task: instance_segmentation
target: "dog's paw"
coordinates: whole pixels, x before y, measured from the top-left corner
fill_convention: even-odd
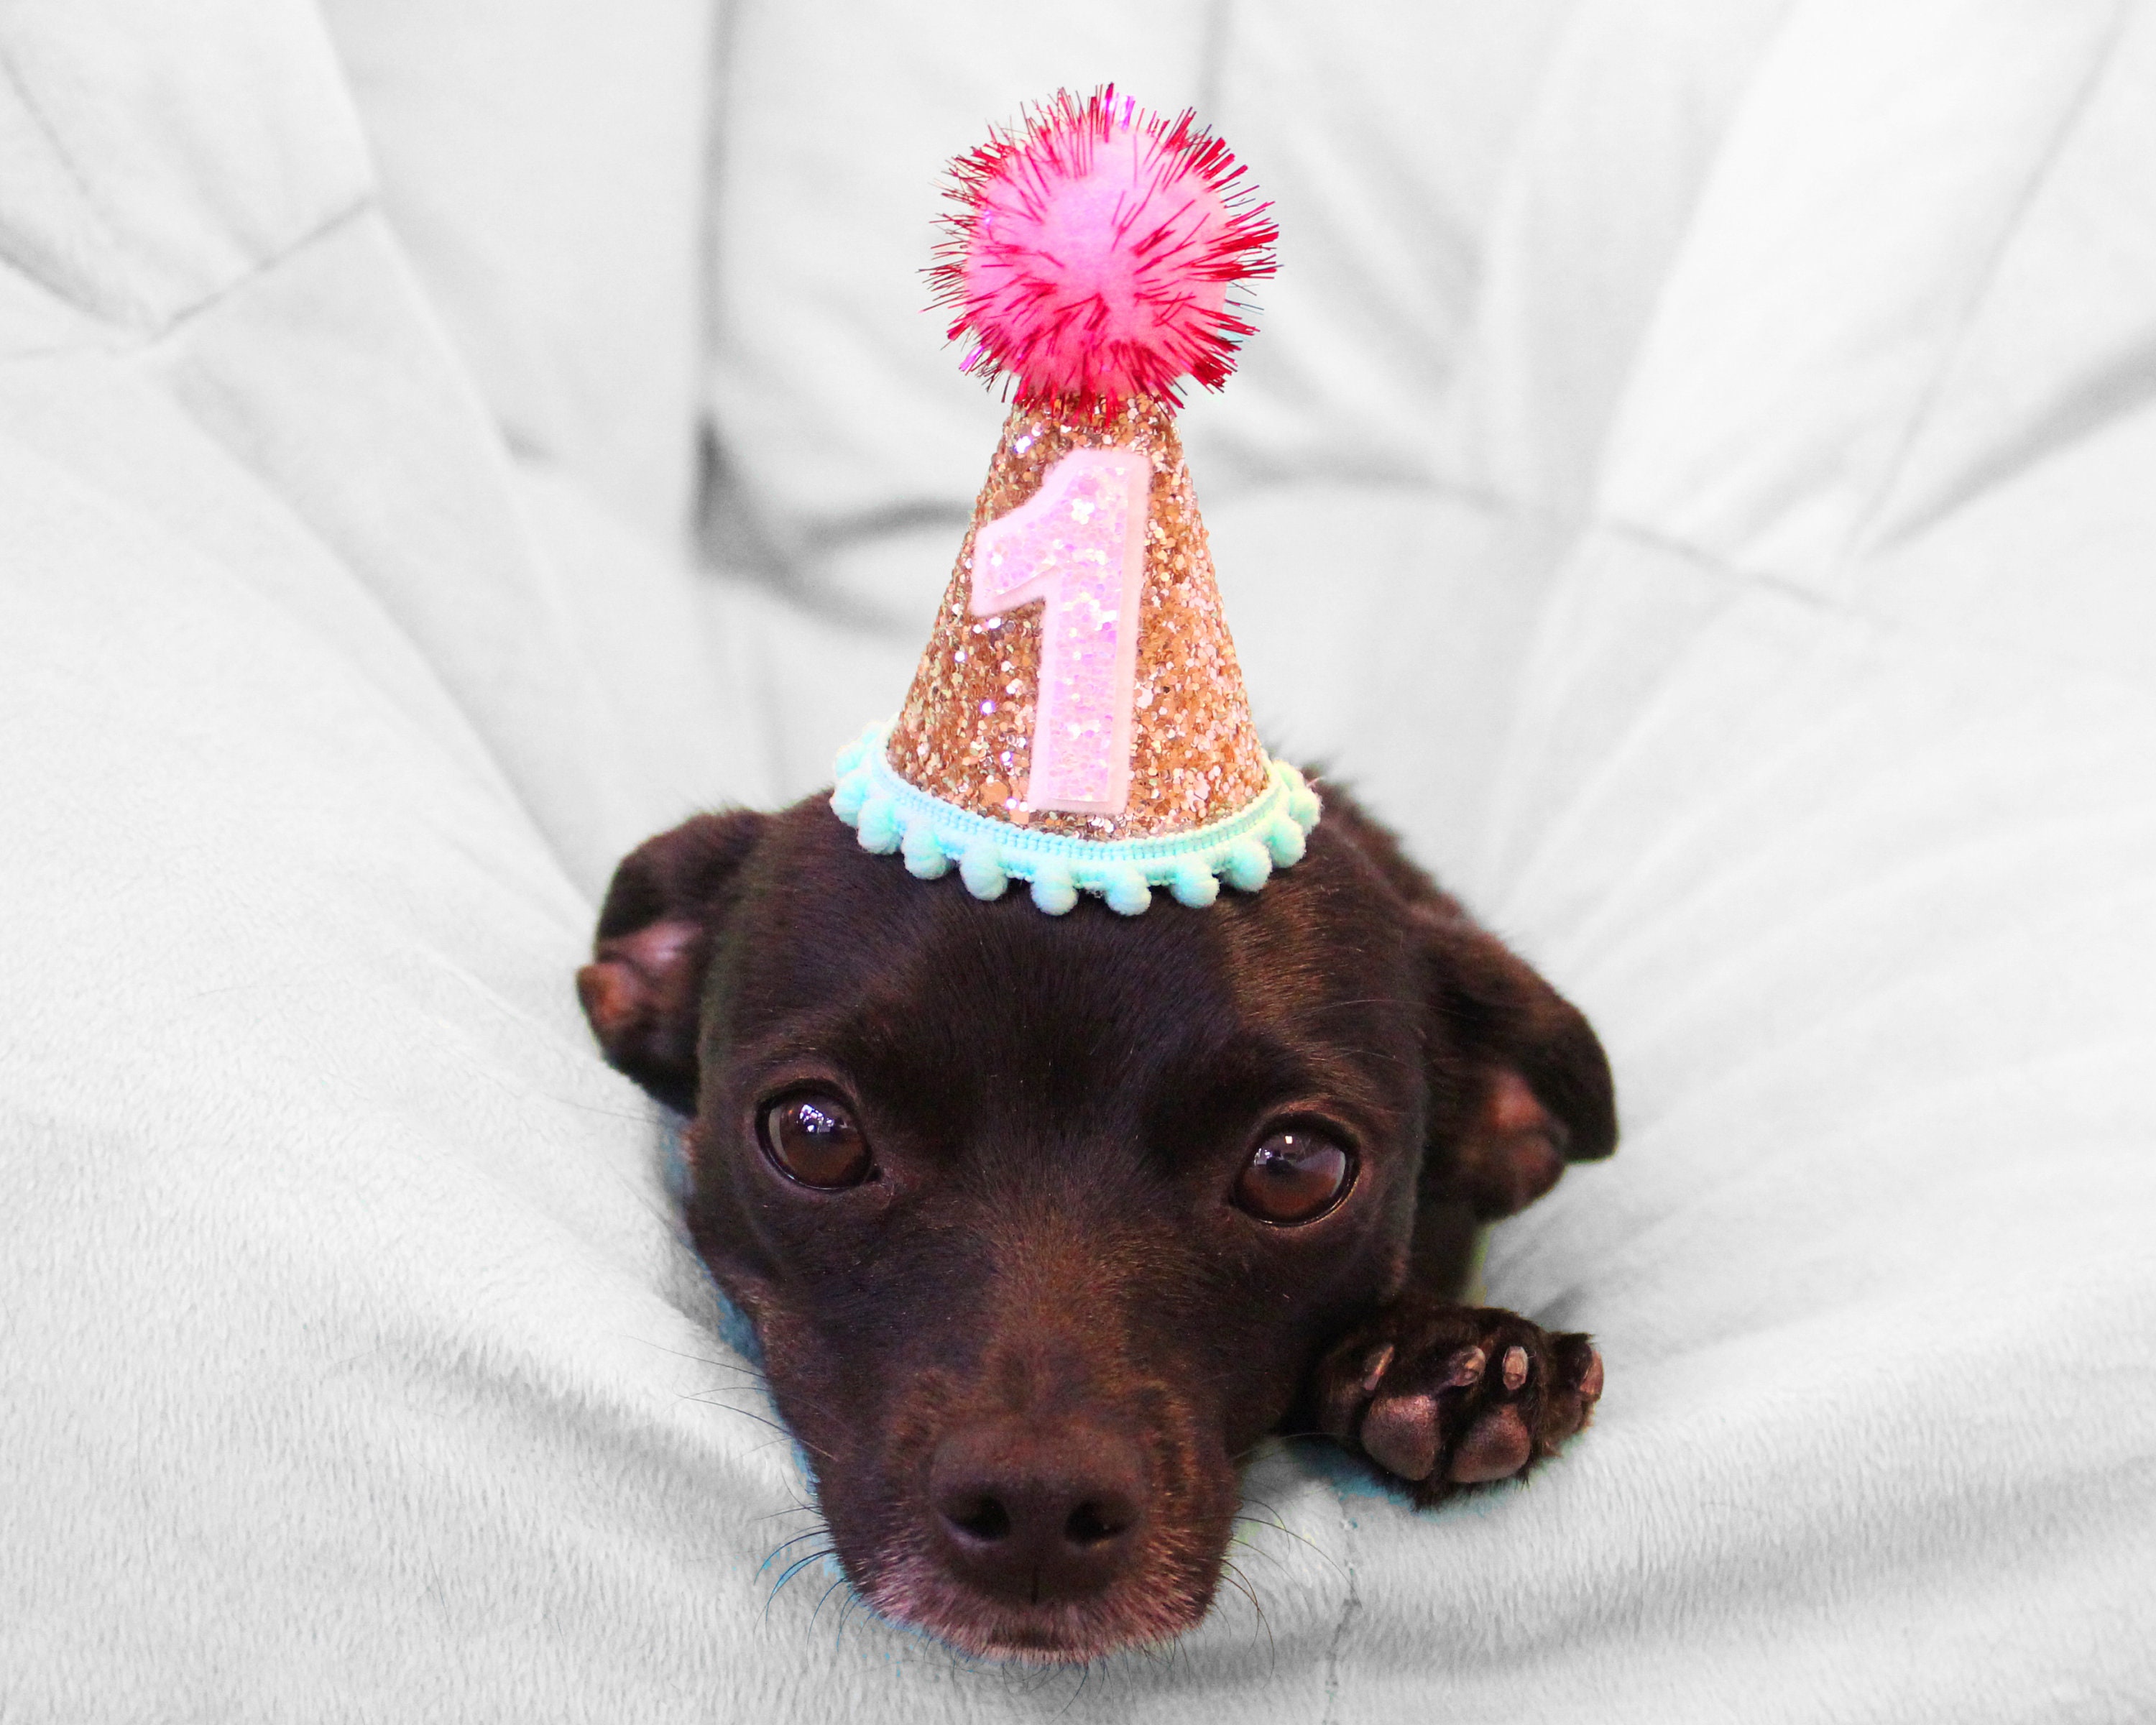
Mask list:
[[[1410,1486],[1419,1502],[1432,1503],[1456,1487],[1520,1475],[1589,1422],[1604,1384],[1601,1358],[1585,1334],[1551,1335],[1527,1320],[1501,1310],[1407,1301],[1387,1308],[1331,1348],[1317,1370],[1315,1388],[1322,1424],[1332,1435]]]

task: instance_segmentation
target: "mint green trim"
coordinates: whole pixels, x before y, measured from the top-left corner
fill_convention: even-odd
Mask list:
[[[1106,842],[1036,833],[958,809],[906,782],[891,768],[885,756],[889,725],[878,723],[840,752],[834,764],[834,812],[856,831],[860,846],[875,854],[900,853],[911,873],[924,880],[938,878],[956,866],[968,891],[982,900],[1000,897],[1014,880],[1029,882],[1034,903],[1048,914],[1062,915],[1075,906],[1081,892],[1096,894],[1122,915],[1141,915],[1150,905],[1153,888],[1164,886],[1183,905],[1201,908],[1216,900],[1222,882],[1245,892],[1261,889],[1275,868],[1291,866],[1304,855],[1306,835],[1320,818],[1321,803],[1297,769],[1282,762],[1270,762],[1268,788],[1243,810],[1205,827],[1163,837]]]

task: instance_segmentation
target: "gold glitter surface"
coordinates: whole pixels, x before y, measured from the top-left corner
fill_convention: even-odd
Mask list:
[[[887,762],[901,778],[955,806],[1035,830],[1100,841],[1135,839],[1188,830],[1232,814],[1265,792],[1268,773],[1219,597],[1204,529],[1170,413],[1158,403],[1137,400],[1111,416],[1067,406],[1017,408],[1008,419],[921,660],[888,742]],[[977,618],[969,612],[973,540],[980,526],[1024,503],[1058,458],[1076,449],[1128,446],[1153,462],[1136,667],[1131,788],[1127,809],[1117,815],[1029,809],[1022,801],[1029,772],[1044,605],[1037,600],[997,617]]]

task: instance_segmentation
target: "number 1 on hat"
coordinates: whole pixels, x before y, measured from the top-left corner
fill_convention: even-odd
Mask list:
[[[969,606],[976,616],[996,615],[1034,600],[1044,601],[1039,682],[1026,802],[1032,809],[1119,814],[1128,803],[1138,606],[1142,589],[1152,465],[1147,456],[1132,449],[1110,448],[1074,450],[1050,467],[1034,497],[976,531]]]

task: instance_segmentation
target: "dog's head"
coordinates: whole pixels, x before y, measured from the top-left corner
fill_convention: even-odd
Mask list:
[[[1302,861],[1261,891],[1191,911],[1162,895],[1136,919],[1091,902],[1050,917],[1016,891],[990,903],[865,852],[819,798],[780,814],[703,816],[640,847],[618,870],[579,992],[610,1059],[692,1120],[691,1233],[716,1277],[757,1326],[773,1396],[814,1463],[834,1544],[854,1585],[881,1610],[976,1652],[1069,1661],[1190,1628],[1210,1604],[1238,1502],[1235,1461],[1289,1414],[1315,1356],[1332,1334],[1400,1289],[1421,1214],[1507,1214],[1548,1189],[1566,1158],[1606,1153],[1615,1137],[1608,1067],[1584,1019],[1402,858],[1390,839],[1335,794]]]

